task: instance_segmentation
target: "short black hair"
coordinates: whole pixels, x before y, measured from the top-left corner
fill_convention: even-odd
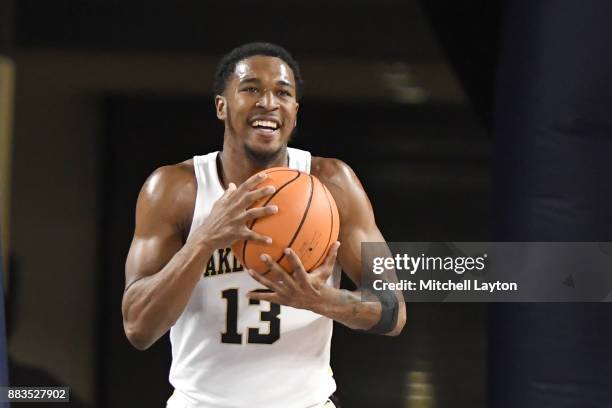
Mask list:
[[[237,63],[249,57],[259,55],[276,57],[284,61],[292,69],[296,84],[296,99],[299,100],[302,94],[302,80],[299,66],[297,62],[286,49],[278,45],[265,42],[255,42],[242,45],[232,50],[221,58],[216,68],[213,89],[215,95],[221,95],[225,92],[229,78],[235,71]]]

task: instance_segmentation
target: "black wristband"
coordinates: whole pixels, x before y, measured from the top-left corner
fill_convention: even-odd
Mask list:
[[[362,330],[363,332],[377,334],[386,334],[394,330],[397,323],[399,304],[397,297],[394,293],[387,291],[375,291],[368,291],[379,299],[381,306],[381,315],[379,321],[372,327],[366,330]]]

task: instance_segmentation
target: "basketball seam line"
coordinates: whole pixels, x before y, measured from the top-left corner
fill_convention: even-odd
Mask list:
[[[313,175],[309,175],[311,183],[310,194],[306,209],[303,216],[301,221],[292,239],[288,245],[287,247],[291,247],[298,235],[301,230],[302,227],[308,214],[311,204],[314,191],[314,182],[312,176]],[[283,252],[279,259],[275,262],[277,263],[281,262],[281,260],[285,257],[285,253],[283,249]]]
[[[331,195],[331,193],[328,193],[327,188],[321,183],[323,189],[326,197],[331,215],[331,226],[330,231],[328,236],[328,240],[326,245],[325,248],[328,248],[330,243],[334,225],[334,214],[330,198],[328,195]],[[326,253],[324,251],[314,264],[315,266],[318,264],[322,257],[324,257]]]
[[[294,178],[288,181],[277,189],[263,204],[262,206],[266,206],[279,192],[289,184],[298,179],[301,175],[300,171],[295,170],[297,174]],[[248,266],[246,264],[246,246],[249,241],[245,239],[243,244],[242,255],[245,265],[244,265],[248,270]],[[259,219],[254,219],[248,229],[252,229],[255,224]],[[275,170],[272,172],[285,171],[280,169],[279,170]],[[264,275],[270,271],[268,270],[262,275]]]

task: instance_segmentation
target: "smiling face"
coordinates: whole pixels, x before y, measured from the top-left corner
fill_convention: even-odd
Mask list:
[[[247,157],[262,165],[273,162],[284,150],[295,127],[299,105],[296,99],[296,87],[293,71],[283,60],[273,57],[256,55],[238,62],[234,72],[228,81],[224,94],[217,96],[215,101],[218,119],[225,121],[225,136],[234,146],[242,148]]]

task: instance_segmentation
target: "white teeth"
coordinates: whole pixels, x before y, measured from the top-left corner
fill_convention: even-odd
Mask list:
[[[263,127],[267,127],[275,129],[279,126],[274,122],[270,121],[255,120],[252,124],[253,127],[257,127],[259,126]]]

